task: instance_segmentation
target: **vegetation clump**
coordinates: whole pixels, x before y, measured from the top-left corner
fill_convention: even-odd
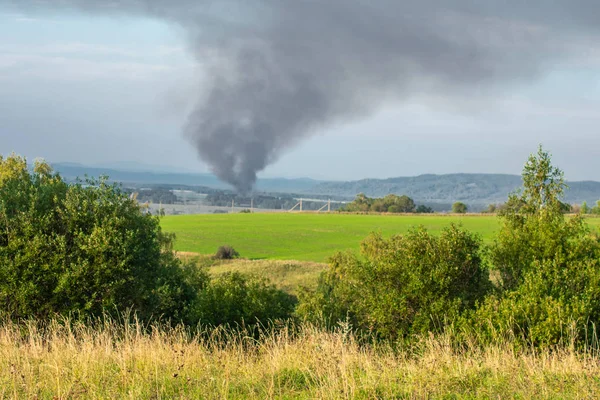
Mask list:
[[[523,191],[511,195],[506,207],[499,214],[503,224],[495,242],[490,248],[490,261],[500,277],[498,294],[489,297],[472,319],[477,330],[489,333],[489,329],[515,332],[529,344],[540,345],[555,345],[565,339],[565,330],[570,330],[579,341],[596,336],[597,331],[594,323],[600,319],[600,238],[591,232],[580,215],[565,218],[561,198],[566,187],[562,172],[551,164],[550,155],[540,147],[538,154],[530,156],[523,170]]]
[[[301,318],[334,326],[339,322],[349,318],[354,327],[375,333],[380,337],[396,339],[419,333],[440,332],[446,324],[459,316],[464,310],[472,309],[483,299],[490,287],[486,266],[482,259],[481,238],[452,224],[438,236],[431,235],[423,228],[416,228],[405,234],[386,239],[374,233],[361,244],[361,257],[348,253],[339,253],[330,260],[330,269],[322,274],[316,292],[303,291],[298,313]]]
[[[83,316],[98,315],[117,306],[135,310],[142,319],[155,314],[179,319],[186,308],[178,306],[190,301],[198,289],[187,284],[184,269],[172,250],[173,236],[162,232],[158,218],[143,212],[137,203],[115,186],[107,183],[106,179],[88,180],[69,185],[44,162],[37,162],[30,172],[25,159],[15,156],[0,159],[0,311],[9,316],[19,318],[44,318],[54,314],[78,313]]]
[[[416,208],[415,212],[418,213],[423,213],[427,214],[434,213],[434,210],[430,207],[424,205],[420,205]]]
[[[351,212],[373,212],[396,213],[414,213],[416,210],[415,202],[409,196],[398,196],[394,194],[390,194],[382,198],[368,198],[365,194],[361,193],[356,196],[354,201],[341,208],[340,211]]]
[[[456,347],[449,335],[422,338],[412,346],[368,345],[359,336],[340,327],[331,332],[306,326],[263,331],[255,338],[240,329],[204,329],[201,335],[192,335],[184,329],[155,324],[149,333],[141,323],[123,324],[114,320],[104,320],[95,327],[73,321],[54,320],[50,321],[30,321],[26,324],[6,323],[0,327],[0,397],[19,399],[48,398],[83,398],[284,399],[337,399],[456,398],[509,399],[514,398],[591,399],[598,398],[600,369],[597,354],[593,350],[580,351],[570,348],[557,350],[515,351],[509,341],[482,347],[474,346]]]
[[[506,204],[497,208],[501,228],[492,245],[484,246],[481,237],[453,224],[435,235],[423,227],[413,227],[406,233],[389,237],[374,232],[363,241],[360,254],[340,252],[331,258],[329,268],[322,272],[316,288],[298,289],[298,299],[260,277],[233,272],[209,276],[207,269],[181,262],[173,251],[173,236],[161,231],[159,218],[148,214],[137,202],[104,179],[67,184],[42,161],[29,170],[25,160],[14,155],[0,161],[0,309],[5,317],[20,320],[28,318],[48,319],[56,314],[94,317],[118,309],[130,309],[144,322],[161,318],[188,325],[256,325],[294,316],[333,330],[341,325],[372,338],[415,343],[431,333],[449,335],[461,343],[477,338],[480,343],[496,342],[507,334],[519,346],[550,347],[565,344],[567,339],[582,347],[597,339],[597,322],[600,318],[600,237],[591,231],[581,215],[566,217],[562,197],[565,187],[562,171],[551,164],[550,155],[541,148],[524,165],[522,190],[511,194]],[[415,203],[404,195],[373,199],[360,194],[350,206],[360,210],[416,210]],[[229,260],[240,256],[231,246],[221,246],[209,263],[223,265],[213,260]]]
[[[214,256],[214,259],[219,260],[229,260],[234,259],[239,257],[239,254],[233,247],[226,245],[222,246],[220,246]]]
[[[251,324],[260,323],[267,324],[275,320],[285,320],[291,316],[296,305],[296,298],[278,289],[266,279],[255,276],[245,276],[238,272],[224,274],[215,279],[208,288],[200,294],[194,310],[195,317],[204,324],[216,326],[220,325]]]
[[[35,318],[43,320],[56,315],[75,315],[81,318],[95,317],[114,312],[128,310],[144,321],[163,319],[193,325],[200,323],[241,323],[242,319],[255,321],[259,317],[285,318],[291,316],[290,301],[284,293],[262,282],[241,275],[213,282],[205,270],[182,262],[173,251],[174,236],[161,231],[159,218],[148,213],[136,201],[117,186],[108,184],[105,178],[68,184],[44,162],[37,162],[30,171],[26,159],[13,155],[0,160],[0,317],[16,320]],[[247,307],[238,315],[211,305],[206,299],[211,298],[214,304],[226,304],[231,293],[236,293],[236,304]],[[225,246],[217,253],[225,259],[239,255],[230,247]]]
[[[339,253],[331,259],[330,269],[323,273],[316,291],[303,290],[297,312],[300,317],[330,326],[349,320],[354,328],[390,339],[405,338],[430,332],[443,332],[449,327],[457,327],[484,342],[497,340],[499,335],[512,334],[521,345],[548,346],[564,344],[567,339],[583,346],[596,339],[598,332],[595,323],[600,320],[600,238],[590,231],[581,216],[565,217],[562,197],[565,186],[562,171],[552,165],[549,154],[540,147],[537,154],[531,155],[523,170],[523,190],[510,195],[508,202],[499,210],[502,227],[494,243],[485,249],[478,238],[456,226],[443,230],[438,237],[432,236],[423,228],[415,228],[407,234],[386,239],[375,233],[362,243],[362,257],[346,253]],[[494,285],[488,278],[488,267],[494,279]]]
[[[465,204],[461,202],[455,202],[452,206],[452,212],[458,214],[463,214],[467,213],[468,209],[468,206]]]

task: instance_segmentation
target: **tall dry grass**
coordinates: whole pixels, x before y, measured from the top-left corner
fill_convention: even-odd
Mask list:
[[[590,352],[579,352],[566,348],[553,351],[515,351],[510,343],[482,348],[471,346],[458,351],[448,337],[427,337],[410,349],[393,349],[387,345],[361,345],[347,329],[327,332],[308,326],[265,334],[259,341],[240,333],[228,333],[222,330],[205,331],[200,335],[193,335],[181,328],[155,327],[148,330],[139,323],[125,324],[108,321],[91,326],[67,321],[53,321],[45,325],[34,322],[19,325],[7,323],[0,327],[0,398],[56,398],[60,399],[91,398],[169,399],[174,398],[330,398],[487,398],[598,398],[600,394],[600,360]]]

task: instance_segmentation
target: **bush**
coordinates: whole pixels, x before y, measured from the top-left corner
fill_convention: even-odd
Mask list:
[[[434,213],[434,210],[430,207],[423,205],[419,205],[416,209],[416,213]]]
[[[563,204],[560,200],[565,187],[562,171],[552,166],[549,154],[540,147],[538,154],[530,156],[523,172],[524,189],[511,195],[506,208],[499,213],[504,224],[490,252],[490,260],[500,276],[501,293],[488,299],[472,320],[477,330],[489,334],[490,330],[515,332],[530,345],[552,345],[564,340],[566,324],[573,324],[570,328],[575,339],[585,337],[592,323],[600,319],[600,239],[591,234],[581,215],[566,219],[563,213]]]
[[[361,245],[362,258],[348,253],[339,253],[332,258],[330,269],[322,274],[316,293],[305,291],[301,292],[298,314],[302,318],[332,325],[339,321],[347,319],[357,328],[374,332],[379,336],[392,339],[406,337],[411,334],[442,330],[445,324],[459,316],[464,310],[473,309],[478,301],[482,299],[490,288],[487,271],[480,255],[481,239],[453,225],[443,230],[439,237],[430,235],[424,228],[412,229],[409,233],[386,240],[378,234],[372,234]]]
[[[215,259],[220,260],[229,260],[234,259],[239,257],[239,254],[233,247],[229,246],[220,246],[214,256]]]
[[[143,319],[158,317],[185,319],[186,305],[195,299],[198,288],[187,282],[186,272],[172,250],[173,236],[162,233],[158,218],[143,212],[135,201],[104,179],[69,185],[45,163],[39,161],[30,172],[25,159],[13,155],[5,159],[0,156],[0,311],[13,318],[44,318],[56,313],[61,314],[75,313],[81,316],[98,316],[107,310],[130,309]]]
[[[413,199],[405,195],[399,196],[390,193],[383,198],[370,198],[361,193],[356,196],[354,201],[344,206],[340,211],[357,212],[378,212],[401,213],[410,213],[415,212],[416,206]]]
[[[590,212],[593,214],[598,215],[600,215],[600,201],[599,199],[596,203],[596,205],[592,208]]]
[[[455,202],[452,206],[452,212],[454,213],[463,214],[467,212],[468,210],[468,209],[467,205],[461,202]]]
[[[287,319],[292,315],[296,302],[296,298],[278,289],[266,279],[253,276],[245,276],[239,273],[227,273],[213,281],[205,290],[200,293],[193,312],[194,321],[207,325],[231,325],[242,324],[251,325],[260,322],[265,323],[279,319]]]

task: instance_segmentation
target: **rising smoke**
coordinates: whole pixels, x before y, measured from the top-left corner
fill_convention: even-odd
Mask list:
[[[56,13],[79,12],[135,16],[158,19],[183,27],[189,36],[190,50],[203,65],[209,78],[185,127],[185,134],[218,177],[230,183],[241,193],[251,190],[257,174],[297,142],[330,125],[370,115],[385,103],[425,95],[454,102],[458,98],[497,94],[511,85],[529,81],[552,69],[557,62],[589,56],[591,50],[597,51],[600,4],[597,0],[506,0],[219,0],[0,0],[0,4],[27,13]]]

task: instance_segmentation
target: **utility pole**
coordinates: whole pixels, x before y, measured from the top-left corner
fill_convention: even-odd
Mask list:
[[[300,202],[299,211],[302,212],[303,210],[303,200],[301,197]]]
[[[234,199],[232,199],[232,208],[231,206],[232,209],[232,213],[234,210]]]
[[[253,198],[251,198],[251,207],[250,210],[252,214],[253,212]]]

